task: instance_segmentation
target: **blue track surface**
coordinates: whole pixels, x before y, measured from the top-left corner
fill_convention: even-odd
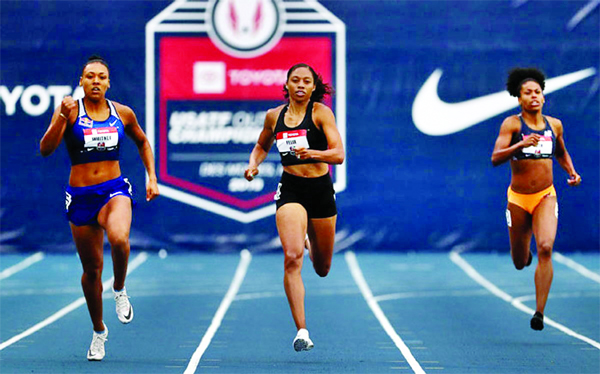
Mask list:
[[[445,253],[408,254],[404,253],[377,254],[356,252],[358,266],[384,315],[414,357],[423,372],[433,373],[600,373],[600,348],[547,325],[541,333],[529,329],[530,316],[489,291],[471,277]],[[319,278],[312,270],[310,261],[306,256],[303,273],[306,289],[307,324],[316,348],[309,352],[297,353],[291,348],[295,330],[283,288],[283,254],[260,254],[252,257],[240,287],[197,366],[195,372],[226,373],[382,373],[415,372],[367,303],[352,274],[346,256],[336,253],[329,277]],[[152,253],[128,276],[127,286],[135,312],[134,322],[124,326],[117,320],[111,293],[105,293],[104,320],[110,331],[103,362],[89,362],[84,358],[91,339],[91,324],[85,304],[36,332],[0,350],[0,373],[183,373],[207,331],[231,284],[240,262],[239,255],[173,253],[162,259]],[[0,338],[3,343],[42,321],[83,296],[80,287],[81,266],[76,255],[47,255],[41,261],[0,280]],[[555,260],[553,284],[546,310],[546,317],[598,344],[600,340],[600,283]],[[473,269],[497,288],[531,308],[535,308],[533,277],[536,263],[522,271],[515,271],[508,255],[467,253],[460,255]],[[588,253],[572,253],[565,256],[600,276],[600,255]],[[30,255],[1,255],[0,272],[19,263]],[[112,275],[110,253],[105,253],[104,281]],[[132,261],[140,253],[131,253]]]

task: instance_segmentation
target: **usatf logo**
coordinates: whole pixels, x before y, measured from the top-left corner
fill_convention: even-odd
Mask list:
[[[313,66],[336,90],[335,99],[325,102],[334,111],[338,128],[344,142],[346,133],[345,60],[345,25],[315,0],[178,0],[166,8],[147,24],[146,31],[146,133],[155,154],[157,173],[161,195],[243,223],[253,222],[275,213],[274,197],[283,169],[277,149],[282,144],[277,144],[259,167],[259,173],[251,183],[242,177],[251,152],[263,127],[267,110],[284,103],[283,90],[288,69],[296,63],[303,62]],[[330,167],[336,193],[342,192],[346,186],[346,168],[345,164]],[[302,141],[301,137],[295,137],[296,142]]]
[[[208,4],[207,18],[208,34],[215,45],[232,55],[245,58],[258,56],[272,48],[279,40],[283,33],[282,26],[284,13],[280,11],[279,1],[273,0],[215,0]]]

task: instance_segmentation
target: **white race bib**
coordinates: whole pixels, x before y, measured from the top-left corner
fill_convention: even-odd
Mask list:
[[[522,149],[522,153],[526,154],[551,155],[553,150],[552,147],[552,137],[548,136],[541,136],[539,141],[536,146],[530,146]],[[523,135],[524,140],[531,135]]]
[[[309,148],[307,137],[307,129],[301,129],[297,130],[277,133],[276,140],[277,147],[280,153],[284,154],[289,152],[293,153],[296,148]]]
[[[119,136],[117,127],[105,127],[101,128],[84,129],[84,148],[88,151],[96,150],[99,151],[109,151],[115,148],[118,144]]]

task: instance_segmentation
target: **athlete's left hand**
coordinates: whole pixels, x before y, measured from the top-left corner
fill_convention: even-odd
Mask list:
[[[294,153],[295,152],[297,158],[301,160],[308,159],[312,158],[311,157],[308,149],[301,147],[294,149]]]
[[[154,178],[154,180],[150,180],[147,182],[146,189],[146,200],[149,201],[153,200],[155,198],[160,195],[158,188],[157,182]]]
[[[567,183],[571,186],[576,186],[580,184],[582,179],[581,179],[580,175],[575,172],[567,179]]]

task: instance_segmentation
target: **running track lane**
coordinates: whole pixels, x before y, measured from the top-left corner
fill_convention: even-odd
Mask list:
[[[341,255],[335,255],[330,273],[326,278],[321,278],[315,274],[308,257],[304,257],[303,276],[306,292],[307,326],[316,348],[310,351],[297,353],[293,350],[292,343],[296,331],[283,288],[283,254],[263,254],[254,256],[237,296],[224,317],[220,327],[199,363],[196,372],[239,373],[396,373],[406,362],[367,305]]]
[[[467,275],[444,254],[381,254],[359,253],[357,257],[362,273],[383,313],[426,372],[469,373],[533,373],[600,372],[598,350],[548,326],[541,334],[529,329],[529,316],[492,294]],[[255,256],[237,295],[199,364],[197,372],[284,373],[328,372],[383,373],[412,372],[410,367],[365,302],[341,256],[336,255],[330,276],[323,279],[315,275],[307,258],[303,272],[307,294],[307,312],[309,329],[316,346],[313,351],[297,353],[290,347],[295,331],[282,286],[283,255]],[[239,262],[239,256],[190,254],[176,254],[163,260],[153,255],[126,282],[136,313],[135,321],[127,326],[117,322],[110,294],[105,301],[105,320],[110,329],[106,360],[99,363],[87,363],[85,355],[91,337],[89,317],[85,308],[80,308],[38,332],[0,352],[3,372],[88,373],[126,372],[131,373],[182,373],[208,328],[231,283]],[[2,283],[2,328],[38,312],[51,313],[46,304],[62,298],[72,301],[74,295],[80,296],[80,265],[75,255],[52,264],[52,255],[44,260],[44,273],[26,269]],[[568,326],[579,326],[575,331],[596,330],[600,314],[598,284],[567,267],[557,264],[547,314]],[[533,290],[533,268],[517,273],[507,256],[467,254],[466,259],[484,276],[515,298],[529,297]],[[595,256],[579,256],[581,263],[588,264],[599,259]],[[13,302],[17,297],[32,302],[39,308],[28,308],[29,302]],[[4,314],[6,304],[14,313]]]
[[[484,289],[469,277],[446,256],[426,254],[384,254],[358,255],[363,273],[382,309],[394,328],[403,339],[425,371],[442,371],[450,373],[537,373],[541,371],[549,373],[598,373],[600,358],[598,350],[589,346],[582,348],[581,341],[549,327],[540,333],[529,329],[529,316]],[[600,314],[598,285],[580,276],[574,279],[570,276],[575,273],[564,267],[555,266],[555,281],[562,278],[566,282],[570,282],[571,297],[567,299],[556,299],[555,303],[574,305],[561,320],[567,325],[585,326],[585,332],[597,329]],[[516,296],[525,295],[533,291],[533,273],[518,273],[512,266],[508,255],[474,255],[485,270],[493,270],[500,277],[502,285],[513,291]],[[577,282],[580,277],[584,283]],[[595,318],[588,318],[591,313]]]

